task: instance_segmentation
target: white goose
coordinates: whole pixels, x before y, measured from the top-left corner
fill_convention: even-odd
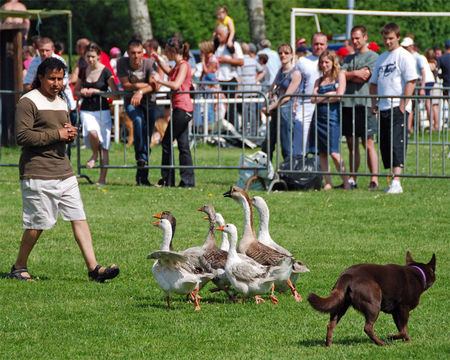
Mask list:
[[[224,197],[230,197],[242,205],[244,212],[244,218],[245,218],[243,234],[238,248],[238,252],[245,254],[263,265],[268,265],[272,266],[277,264],[280,260],[289,259],[291,263],[291,267],[284,273],[279,273],[275,281],[275,285],[286,283],[291,290],[294,297],[297,302],[301,302],[302,298],[290,280],[290,278],[292,271],[292,266],[295,260],[292,256],[285,255],[259,242],[256,237],[253,222],[253,211],[250,199],[246,192],[240,188],[233,185],[228,192],[224,193]]]
[[[228,235],[224,230],[222,233],[222,241],[220,247],[219,247],[221,250],[228,251],[229,247]],[[221,213],[216,213],[216,222],[219,227],[222,226],[224,226],[226,224],[224,219]]]
[[[261,295],[269,292],[273,285],[274,280],[279,277],[279,273],[285,273],[291,266],[291,262],[288,257],[282,260],[275,266],[264,266],[251,258],[242,254],[238,254],[236,250],[237,240],[237,228],[232,224],[227,224],[216,229],[226,232],[230,235],[230,245],[225,270],[227,276],[236,291],[244,296],[244,301],[247,296]],[[270,298],[273,304],[276,305],[278,300],[271,291]],[[258,298],[255,297],[258,304]]]
[[[275,242],[272,238],[269,232],[269,221],[270,213],[267,204],[263,198],[258,196],[256,196],[251,199],[252,204],[257,210],[259,214],[260,220],[260,228],[258,234],[258,241],[263,244],[285,255],[293,257],[293,255],[286,249]],[[297,280],[300,273],[309,272],[310,270],[306,267],[304,263],[294,258],[293,269],[292,273],[290,277],[292,284],[295,284]],[[289,288],[285,282],[280,284],[276,284],[276,291],[287,291]]]
[[[200,310],[198,293],[200,283],[205,283],[212,279],[214,275],[209,273],[199,272],[197,268],[193,265],[187,257],[179,253],[169,250],[169,244],[171,243],[172,231],[172,227],[170,223],[167,219],[162,219],[153,223],[163,230],[163,241],[160,250],[152,252],[147,258],[156,260],[152,268],[152,272],[155,277],[158,284],[166,294],[166,301],[170,310],[170,294],[173,293],[183,295],[189,294],[194,302],[194,310]]]

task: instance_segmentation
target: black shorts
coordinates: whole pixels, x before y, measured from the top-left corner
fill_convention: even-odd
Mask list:
[[[396,167],[404,167],[404,162],[407,146],[407,125],[408,112],[402,113],[398,107],[392,108],[392,119],[391,116],[391,109],[383,111],[380,111],[380,134],[379,138],[380,150],[384,167],[386,169]]]
[[[375,117],[371,113],[369,107],[363,106],[356,106],[354,107],[342,107],[342,135],[349,137],[360,137],[364,139],[367,133],[367,136],[377,134],[377,122]]]

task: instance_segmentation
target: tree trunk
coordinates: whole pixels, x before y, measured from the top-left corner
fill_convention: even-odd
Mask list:
[[[151,25],[148,7],[147,0],[127,0],[128,4],[130,19],[132,28],[134,33],[140,36],[142,41],[145,42],[145,41],[153,38]]]
[[[249,20],[251,41],[255,44],[258,45],[262,40],[266,38],[266,30],[264,17],[263,0],[247,0],[248,14]]]

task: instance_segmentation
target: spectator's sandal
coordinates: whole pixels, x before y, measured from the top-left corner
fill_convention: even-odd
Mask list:
[[[22,273],[27,272],[28,274],[28,270],[26,267],[22,268],[16,269],[14,265],[13,265],[11,269],[11,271],[6,277],[10,279],[16,279],[24,281],[34,281],[34,279],[30,276],[23,276]]]
[[[119,273],[119,269],[116,265],[112,266],[106,267],[103,273],[99,273],[99,271],[102,267],[101,265],[97,265],[95,269],[91,271],[88,272],[89,280],[91,281],[95,281],[101,283],[102,283],[106,280],[112,279],[116,277]]]

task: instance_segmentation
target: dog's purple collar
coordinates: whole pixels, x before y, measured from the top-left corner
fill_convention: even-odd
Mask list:
[[[418,269],[422,276],[424,281],[424,287],[426,290],[427,286],[426,276],[424,272],[420,267],[414,265],[411,267]]]

